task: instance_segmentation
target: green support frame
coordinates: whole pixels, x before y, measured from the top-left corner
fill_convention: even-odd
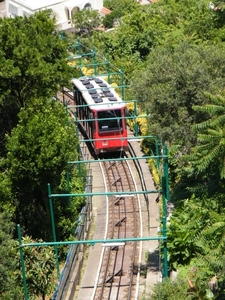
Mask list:
[[[126,119],[134,119],[134,133],[135,137],[128,137],[129,141],[140,139],[152,139],[155,141],[156,155],[131,158],[126,158],[129,160],[152,159],[156,159],[156,166],[160,174],[161,182],[161,190],[149,190],[138,192],[102,192],[76,194],[70,193],[70,177],[67,169],[67,182],[68,194],[52,194],[50,183],[47,185],[48,193],[50,212],[52,230],[53,242],[23,244],[22,241],[20,226],[18,223],[17,227],[20,256],[25,300],[29,300],[26,279],[26,274],[23,250],[24,247],[50,246],[54,248],[56,260],[56,266],[58,277],[60,272],[59,268],[58,251],[58,245],[88,244],[93,245],[97,243],[109,243],[147,241],[155,240],[162,241],[163,245],[163,276],[168,278],[167,246],[167,228],[166,224],[167,220],[167,202],[170,198],[169,191],[168,160],[168,152],[167,147],[163,142],[161,146],[161,156],[159,153],[159,146],[158,137],[154,136],[138,136],[138,129],[137,118],[148,118],[148,113],[146,109],[146,116],[137,116],[137,100],[125,101],[125,88],[129,87],[124,84],[125,79],[124,72],[122,69],[117,72],[111,72],[109,59],[104,59],[103,62],[98,61],[98,57],[95,49],[92,50],[86,53],[82,53],[82,45],[79,40],[68,48],[72,52],[68,59],[69,60],[78,60],[78,64],[75,68],[79,68],[80,76],[84,76],[82,73],[82,67],[94,67],[94,75],[97,76],[99,68],[102,71],[105,65],[105,72],[99,72],[99,76],[104,76],[108,78],[108,82],[112,84],[112,78],[120,76],[121,79],[117,81],[119,85],[115,87],[121,89],[122,100],[126,102],[134,102],[134,116],[126,117]],[[162,197],[163,204],[161,225],[162,223],[161,235],[153,237],[131,238],[122,239],[96,240],[70,241],[57,241],[54,217],[54,198],[63,198],[67,199],[73,196],[90,196],[103,195],[108,196],[115,195],[150,194],[152,193],[159,193]],[[82,164],[98,162],[95,160],[91,160],[83,161],[80,160],[76,161],[71,161],[67,164],[77,164],[79,169],[81,163]],[[92,58],[93,62],[84,63],[84,59],[88,58]],[[63,102],[66,107],[67,113],[70,106],[65,103],[63,94]],[[78,124],[79,121],[75,115],[75,124]],[[87,140],[80,140],[80,142],[87,142]],[[84,120],[88,122],[93,120]],[[118,158],[117,161],[123,160]],[[108,160],[100,160],[104,162]]]
[[[168,155],[167,148],[165,144],[163,144],[162,151],[162,155],[154,156],[137,157],[133,158],[127,158],[130,160],[136,160],[152,158],[157,159],[161,159],[163,162],[163,173],[161,177],[162,179],[162,190],[154,190],[136,191],[132,192],[128,191],[120,192],[106,192],[84,193],[53,194],[51,192],[51,188],[49,183],[48,186],[48,193],[50,210],[52,230],[53,242],[34,243],[24,244],[22,242],[21,233],[19,223],[17,226],[19,244],[21,265],[23,281],[24,288],[24,292],[25,300],[29,300],[28,295],[26,281],[26,273],[23,252],[23,247],[46,246],[50,246],[54,247],[56,262],[56,267],[58,276],[59,278],[59,268],[58,251],[57,246],[62,245],[83,244],[87,244],[94,245],[97,243],[107,243],[130,242],[158,240],[163,242],[163,276],[168,277],[167,247],[167,230],[166,226],[167,214],[167,201],[169,200],[168,175]],[[68,197],[79,196],[92,196],[103,195],[107,196],[116,195],[127,195],[148,194],[153,193],[161,193],[163,202],[162,225],[161,235],[153,237],[132,238],[112,239],[89,240],[77,241],[57,241],[55,225],[54,216],[53,202],[54,198],[63,198],[68,199]],[[77,164],[79,165],[83,163],[99,163],[95,160],[90,160],[86,161],[72,161],[68,164]],[[110,159],[103,159],[102,162],[106,161],[110,161]],[[116,159],[119,161],[124,160],[121,158]]]

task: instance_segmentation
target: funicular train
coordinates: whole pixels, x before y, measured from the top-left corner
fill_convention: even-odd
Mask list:
[[[120,97],[115,91],[113,87],[100,77],[80,77],[82,78],[72,80],[74,97],[74,100],[76,104],[76,108],[77,118],[79,119],[79,123],[85,131],[87,136],[93,147],[96,155],[101,153],[123,151],[127,151],[128,146],[126,122],[125,121],[126,108],[125,104]]]

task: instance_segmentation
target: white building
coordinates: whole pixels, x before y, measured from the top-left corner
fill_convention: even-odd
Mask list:
[[[89,8],[100,11],[103,6],[103,0],[6,0],[6,17],[23,16],[28,16],[38,11],[47,9],[51,9],[56,13],[57,17],[57,25],[63,30],[67,29],[71,27],[70,20],[74,12],[84,9]]]

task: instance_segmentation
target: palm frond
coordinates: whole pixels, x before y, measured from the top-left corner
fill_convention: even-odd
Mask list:
[[[212,114],[220,112],[224,112],[225,114],[225,107],[221,105],[205,104],[207,105],[201,106],[196,105],[192,107],[195,111],[203,112],[207,113]],[[224,104],[225,106],[225,103]]]
[[[209,121],[209,125],[211,128],[222,127],[224,126],[225,122],[225,112],[224,110],[224,114],[220,116],[214,117],[212,117]]]
[[[208,153],[201,157],[198,162],[197,165],[197,169],[198,167],[199,171],[204,171],[212,162],[213,161],[218,157],[221,152],[221,147],[218,145],[213,148],[214,149],[209,149]]]
[[[212,95],[211,93],[205,92],[204,95],[205,93],[206,97],[208,97],[211,101],[212,102],[215,104],[225,106],[225,100],[224,96],[218,95]]]

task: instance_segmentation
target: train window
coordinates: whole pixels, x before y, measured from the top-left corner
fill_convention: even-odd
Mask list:
[[[109,110],[107,111],[102,111],[98,112],[98,120],[99,132],[111,131],[120,130],[122,129],[122,123],[121,114],[121,110]]]

